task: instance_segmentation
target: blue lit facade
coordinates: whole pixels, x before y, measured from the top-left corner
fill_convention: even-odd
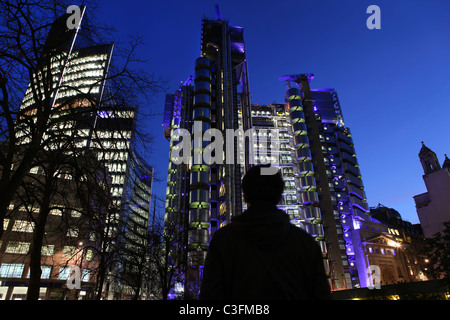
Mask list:
[[[270,163],[281,168],[286,187],[279,207],[289,215],[293,224],[305,230],[316,239],[322,250],[325,265],[333,290],[365,287],[367,283],[367,258],[362,248],[360,226],[362,221],[371,221],[355,151],[349,128],[345,126],[336,92],[331,89],[310,90],[309,85],[312,74],[282,77],[288,84],[286,103],[264,106],[250,105],[246,59],[242,28],[229,26],[225,20],[204,20],[202,27],[201,56],[194,62],[195,72],[175,93],[166,96],[163,126],[165,137],[170,143],[170,150],[179,150],[184,128],[192,135],[196,129],[203,133],[210,128],[217,128],[223,133],[227,129],[252,129],[253,155],[248,148],[241,154],[235,152],[234,157],[240,157],[237,165],[193,163],[192,159],[208,144],[196,145],[194,139],[190,140],[193,150],[189,162],[179,163],[170,157],[168,170],[165,217],[166,223],[175,223],[185,235],[179,248],[186,248],[186,272],[194,269],[199,279],[211,236],[219,228],[227,224],[233,216],[241,213],[245,208],[242,198],[240,183],[245,170],[250,164],[248,158],[253,157],[256,163]],[[279,150],[259,148],[260,144],[267,147],[267,143],[277,145]],[[201,127],[194,129],[194,121],[201,121]]]
[[[324,229],[323,237],[326,244],[326,250],[322,249],[327,258],[331,283],[334,290],[365,287],[367,283],[367,273],[368,261],[361,242],[360,228],[363,221],[371,221],[366,197],[350,129],[345,125],[337,93],[334,89],[310,89],[309,84],[314,77],[311,73],[280,78],[288,82],[288,88],[286,97],[290,112],[290,119],[293,130],[296,163],[299,169],[299,174],[306,172],[301,179],[301,184],[308,182],[309,189],[317,191],[317,196],[312,199],[310,207],[303,205],[303,219],[307,218],[317,222],[316,229],[320,226]],[[319,234],[317,230],[313,230],[312,234]]]

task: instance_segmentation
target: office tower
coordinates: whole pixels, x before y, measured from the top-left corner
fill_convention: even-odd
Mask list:
[[[111,179],[111,194],[118,211],[111,220],[119,233],[119,228],[125,232],[124,247],[127,253],[122,257],[120,268],[126,273],[139,267],[127,257],[143,251],[147,233],[153,174],[153,170],[138,153],[134,143],[138,110],[137,106],[130,106],[121,95],[117,95],[116,89],[108,78],[114,44],[95,44],[86,28],[67,29],[66,22],[69,15],[65,14],[56,20],[51,27],[42,55],[38,63],[38,68],[30,82],[21,106],[21,111],[32,119],[39,110],[47,108],[51,112],[48,127],[42,137],[42,143],[50,153],[54,149],[66,148],[66,152],[75,154],[83,150],[93,151],[98,161],[106,167]],[[17,124],[19,142],[24,145],[30,142],[29,119],[19,118]],[[86,16],[86,7],[81,7],[81,25]]]
[[[269,163],[280,168],[284,184],[284,190],[282,198],[277,207],[287,213],[292,224],[304,230],[316,240],[321,249],[324,259],[324,266],[327,273],[330,271],[321,212],[319,206],[319,196],[315,180],[315,173],[311,156],[308,133],[300,95],[296,94],[290,95],[293,91],[291,89],[286,104],[252,105],[252,125],[254,136],[255,163]]]
[[[92,299],[96,291],[100,259],[97,254],[101,247],[93,235],[97,233],[91,219],[91,213],[84,203],[85,198],[96,199],[104,196],[104,191],[91,186],[97,184],[99,179],[105,182],[104,171],[92,165],[91,175],[81,181],[74,179],[67,173],[50,178],[41,166],[34,166],[24,180],[28,187],[19,190],[9,205],[7,217],[2,226],[4,231],[0,245],[0,300],[22,300],[27,297],[31,274],[32,253],[35,243],[36,233],[45,233],[39,259],[41,272],[40,277],[39,299],[48,300],[67,300]],[[80,281],[78,290],[72,290],[66,285],[72,270],[76,273],[79,269]],[[104,207],[93,200],[94,204],[89,206],[100,217]],[[76,159],[91,164],[96,162],[89,155],[85,159]],[[50,191],[45,188],[41,188],[40,184],[53,186]],[[48,206],[42,204],[42,200],[48,196]],[[44,217],[47,209],[49,213]],[[45,226],[41,221],[45,219]]]
[[[234,143],[231,151],[225,155],[225,151],[213,150],[211,161],[205,161],[204,152],[210,141],[202,141],[201,137],[210,129],[216,129],[224,138],[223,145],[230,144],[225,133],[229,130],[241,129],[246,130],[251,126],[246,54],[242,27],[233,26],[219,17],[217,20],[204,19],[202,23],[201,46],[201,56],[195,62],[195,73],[173,95],[166,95],[165,116],[163,125],[166,137],[170,142],[171,157],[169,161],[166,211],[165,222],[178,224],[180,232],[186,233],[182,247],[188,248],[187,257],[188,272],[192,273],[194,278],[201,278],[201,270],[206,254],[211,235],[215,230],[228,223],[232,217],[242,212],[241,181],[245,166],[249,163],[245,152],[240,150],[241,145]],[[173,156],[190,136],[193,153],[184,154],[184,160]]]
[[[255,164],[259,164],[270,163],[275,166],[280,168],[283,179],[285,184],[283,196],[278,206],[290,216],[292,224],[296,225],[304,229],[318,240],[323,252],[327,253],[322,241],[323,237],[323,229],[320,222],[320,213],[318,208],[313,206],[317,199],[317,193],[313,178],[313,169],[310,163],[303,163],[304,158],[299,158],[295,153],[295,141],[302,139],[306,141],[307,136],[298,137],[298,135],[294,135],[293,127],[291,124],[289,105],[285,104],[273,104],[269,105],[253,105],[251,110],[254,148],[254,160]]]
[[[359,229],[362,221],[371,221],[357,160],[349,128],[345,126],[336,92],[331,89],[310,90],[309,85],[311,74],[287,76],[281,79],[289,84],[286,96],[286,103],[269,105],[250,105],[244,42],[241,27],[231,27],[225,20],[203,20],[202,28],[201,55],[195,62],[195,73],[175,93],[166,96],[165,113],[163,125],[165,137],[170,141],[170,155],[167,184],[166,223],[179,226],[178,230],[182,233],[179,248],[188,248],[188,253],[180,259],[186,259],[189,271],[195,270],[199,279],[210,238],[214,231],[229,222],[231,217],[242,212],[246,205],[242,201],[240,182],[246,168],[256,163],[268,163],[280,167],[285,185],[284,197],[278,206],[289,215],[293,224],[304,229],[317,240],[324,257],[324,263],[334,290],[367,286],[367,262],[362,247]],[[218,129],[226,140],[226,130],[241,128],[252,135],[248,145],[237,143],[233,145],[233,164],[204,163],[204,158],[193,159],[208,148],[209,139],[196,141],[195,132],[204,133],[213,128]],[[192,153],[181,152],[187,145],[192,146]]]
[[[254,163],[259,164],[270,163],[280,169],[285,185],[283,195],[278,207],[289,215],[291,223],[303,229],[316,239],[325,257],[327,251],[324,239],[324,233],[320,211],[318,205],[318,195],[314,175],[314,170],[308,150],[309,144],[304,116],[299,112],[302,107],[301,100],[291,96],[287,104],[253,105],[251,110],[254,148],[255,152]],[[296,125],[300,123],[303,125],[301,130]],[[327,270],[329,269],[326,261],[324,261]]]
[[[417,212],[425,238],[432,238],[436,233],[444,231],[444,222],[450,221],[450,199],[448,195],[450,188],[450,161],[446,154],[442,167],[435,153],[422,142],[422,146],[419,153],[419,158],[424,171],[423,179],[427,190],[427,192],[417,195],[413,197],[415,202]]]
[[[367,265],[362,247],[359,231],[361,221],[371,221],[363,185],[350,130],[344,123],[342,112],[336,92],[332,89],[310,89],[310,81],[315,77],[311,74],[285,76],[279,79],[287,82],[286,100],[289,113],[288,123],[292,126],[293,142],[293,161],[296,165],[293,169],[293,175],[299,177],[296,181],[297,197],[302,209],[294,220],[300,221],[305,229],[322,244],[322,251],[326,257],[325,262],[329,270],[331,285],[334,290],[365,287],[367,282]]]

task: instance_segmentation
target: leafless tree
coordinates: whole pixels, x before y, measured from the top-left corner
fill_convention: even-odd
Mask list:
[[[69,82],[62,81],[62,74],[67,71],[72,52],[70,46],[73,40],[71,32],[60,34],[51,34],[55,29],[55,21],[65,26],[67,16],[60,18],[72,3],[64,0],[0,0],[0,7],[0,152],[0,166],[1,170],[0,183],[0,222],[3,221],[10,203],[39,152],[49,146],[48,133],[63,122],[67,122],[76,114],[79,118],[81,113],[93,114],[114,105],[115,110],[128,110],[137,106],[164,87],[164,82],[145,71],[142,66],[144,61],[136,57],[136,48],[142,43],[139,38],[130,40],[126,47],[115,47],[110,67],[106,74],[91,84],[91,88],[107,83],[100,101],[94,90],[82,90]],[[112,29],[98,24],[95,19],[95,9],[100,6],[93,0],[84,2],[90,11],[83,20],[82,28],[84,40],[100,45],[112,43]],[[65,90],[74,90],[78,93],[64,100],[57,100],[57,94]],[[133,137],[144,145],[150,140],[142,129]],[[141,107],[139,115],[152,114]],[[26,145],[25,154],[20,154],[24,149],[19,147]],[[90,123],[91,129],[95,131],[94,125]]]
[[[76,193],[91,227],[96,233],[98,242],[95,246],[99,263],[97,275],[97,299],[101,294],[108,268],[115,259],[113,246],[117,248],[124,244],[118,231],[113,239],[111,232],[120,230],[122,221],[111,222],[111,217],[117,217],[117,210],[108,187],[104,193],[98,183],[98,165],[94,171],[86,166],[87,157],[76,157],[94,147],[97,151],[119,150],[118,146],[104,143],[102,139],[106,129],[98,126],[97,115],[106,112],[136,111],[137,106],[163,88],[164,82],[145,71],[141,65],[145,62],[136,56],[136,49],[142,43],[139,38],[129,40],[127,47],[115,47],[110,68],[86,87],[82,88],[69,81],[63,81],[63,75],[71,69],[72,49],[74,35],[69,31],[64,37],[57,33],[61,26],[55,27],[57,23],[65,25],[68,16],[64,14],[71,3],[63,0],[0,0],[0,195],[0,225],[8,213],[8,207],[13,199],[20,197],[22,202],[39,203],[39,214],[30,216],[35,224],[30,254],[30,283],[27,299],[38,299],[39,289],[41,251],[48,219],[56,194],[64,191],[58,176],[66,171],[79,177],[91,177],[86,180],[76,180]],[[112,29],[97,24],[95,18],[96,1],[84,1],[90,11],[83,21],[83,36],[94,46],[112,46]],[[121,137],[146,148],[151,138],[142,130],[137,130],[132,137]],[[85,138],[88,133],[91,145],[80,148],[77,144]],[[30,175],[30,168],[41,167],[42,173],[39,177]],[[59,99],[59,93],[71,90],[76,93],[65,99]],[[108,127],[107,133],[123,135],[122,129]],[[139,115],[151,115],[151,112],[140,107]],[[93,89],[100,86],[103,90],[101,96]],[[86,192],[86,186],[90,186],[96,192]],[[0,239],[4,231],[0,227]]]
[[[69,245],[79,249],[68,256],[65,263],[80,265],[79,260],[86,254],[86,250],[94,248],[101,252],[102,243],[92,243],[91,236],[99,237],[113,225],[103,214],[106,210],[111,210],[113,203],[109,198],[110,192],[106,179],[104,168],[91,154],[84,152],[75,156],[61,151],[55,152],[42,152],[33,162],[35,170],[27,174],[18,191],[14,202],[16,206],[25,208],[27,219],[34,226],[30,242],[29,258],[30,272],[27,299],[31,300],[38,299],[43,260],[44,257],[48,266],[48,258],[41,255],[43,246],[50,243],[54,244],[59,242],[63,245]],[[84,244],[78,244],[81,238]],[[101,273],[97,278],[102,279]],[[100,221],[101,228],[97,227]],[[20,237],[21,233],[15,235]],[[56,211],[56,215],[51,213]]]
[[[148,295],[157,297],[163,300],[169,299],[172,292],[179,291],[173,296],[178,295],[176,298],[182,298],[187,293],[177,290],[183,287],[185,282],[184,275],[186,270],[187,258],[185,232],[175,224],[165,221],[161,215],[157,215],[149,236],[148,247],[149,256],[148,273],[149,291]]]

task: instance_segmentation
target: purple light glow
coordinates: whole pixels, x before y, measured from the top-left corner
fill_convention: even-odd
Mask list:
[[[353,220],[353,224],[354,230],[358,230],[362,227],[361,226],[360,222],[354,219]]]
[[[232,43],[232,47],[239,51],[240,53],[244,53],[245,49],[244,48],[244,43],[234,42]]]

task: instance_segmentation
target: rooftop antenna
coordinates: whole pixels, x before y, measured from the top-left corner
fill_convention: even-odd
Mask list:
[[[218,4],[215,4],[215,8],[217,20],[222,20],[222,15],[221,17],[220,9]]]

